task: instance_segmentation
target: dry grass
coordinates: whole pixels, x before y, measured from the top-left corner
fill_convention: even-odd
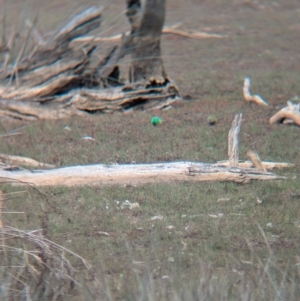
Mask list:
[[[71,189],[61,188],[37,190],[27,187],[22,196],[12,195],[3,204],[3,212],[25,211],[25,214],[3,213],[4,229],[18,234],[18,238],[5,240],[1,247],[9,256],[8,247],[23,249],[7,259],[7,265],[20,265],[18,269],[1,269],[1,287],[9,285],[18,287],[14,298],[22,291],[26,301],[26,287],[36,286],[36,277],[26,262],[46,274],[40,279],[42,288],[53,281],[53,287],[61,287],[60,299],[86,300],[95,294],[102,300],[299,300],[300,235],[299,177],[300,155],[298,142],[300,137],[299,127],[286,125],[269,125],[268,119],[289,99],[300,95],[299,84],[299,45],[297,21],[299,14],[296,1],[277,1],[277,6],[266,1],[228,1],[184,3],[180,1],[169,2],[167,25],[182,20],[186,27],[228,34],[230,38],[199,41],[173,37],[163,38],[164,61],[167,71],[178,84],[183,96],[192,98],[176,105],[172,110],[160,112],[138,112],[133,115],[104,115],[53,122],[47,121],[32,123],[4,120],[0,120],[0,134],[6,134],[14,130],[23,134],[16,136],[0,137],[0,153],[23,156],[56,165],[86,164],[99,162],[108,163],[148,162],[182,160],[211,162],[227,158],[227,136],[234,114],[243,112],[243,122],[240,135],[240,158],[245,160],[248,149],[256,150],[262,160],[292,162],[296,167],[276,172],[288,177],[288,181],[256,182],[243,186],[230,183],[185,183],[155,184],[137,187],[84,187]],[[49,31],[65,11],[75,7],[75,2],[55,1],[47,4],[41,14],[44,19],[42,32]],[[270,107],[260,107],[245,103],[242,95],[243,79],[249,75],[253,81],[253,90],[268,101]],[[50,254],[51,269],[46,269],[35,257],[28,255],[28,251],[43,252],[43,247]],[[12,281],[10,274],[15,275],[27,265],[25,286],[16,279]],[[161,126],[153,127],[150,123],[151,117],[157,114],[164,120]],[[206,124],[209,115],[215,115],[218,121],[213,127]],[[139,208],[129,209],[121,205],[126,201],[139,204]],[[61,248],[70,250],[88,260],[92,270],[81,259]],[[122,11],[123,5],[113,4],[107,11]],[[8,3],[12,14],[16,13],[17,1]],[[5,184],[1,188],[6,193],[18,190]],[[29,240],[28,229],[43,229],[32,234],[35,239]],[[95,141],[79,139],[87,135],[93,137]],[[89,293],[84,296],[86,290],[81,283],[86,283]],[[75,283],[74,289],[70,291],[70,282]],[[57,269],[59,273],[54,278],[52,272]],[[55,18],[46,17],[56,11]],[[93,277],[99,281],[94,286]],[[39,245],[39,240],[48,244]],[[1,251],[1,265],[4,258]],[[35,5],[36,10],[42,6]]]

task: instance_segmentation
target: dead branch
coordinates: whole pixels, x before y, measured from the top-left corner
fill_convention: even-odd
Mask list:
[[[10,165],[14,165],[18,166],[22,165],[23,166],[28,166],[42,168],[53,168],[56,166],[48,164],[39,162],[33,159],[24,157],[7,155],[5,154],[0,154],[0,162]]]
[[[246,101],[250,102],[254,102],[260,105],[268,106],[268,103],[259,95],[252,95],[249,90],[251,85],[250,78],[248,77],[244,79],[243,94]]]
[[[228,153],[230,165],[232,167],[237,167],[239,162],[239,135],[242,119],[242,114],[237,114],[234,119],[232,123],[232,126],[228,134]]]
[[[176,29],[183,23],[176,23],[176,24],[169,26],[165,26],[162,30],[162,34],[170,34],[177,35],[194,39],[216,38],[222,38],[226,37],[226,36],[218,34],[207,33],[194,30],[190,30],[186,31]],[[81,37],[73,40],[71,46],[72,47],[79,43],[84,43],[93,41],[95,42],[116,41],[120,41],[125,36],[129,36],[130,32],[131,31],[126,31],[125,34],[121,33],[106,37],[89,36],[85,37]]]
[[[165,28],[163,31],[164,34],[172,34],[190,38],[194,39],[198,39],[215,38],[222,38],[226,37],[226,36],[218,34],[215,34],[203,32],[192,30],[184,31],[171,28]]]
[[[247,155],[250,159],[256,169],[257,168],[259,170],[266,171],[266,169],[259,157],[259,156],[256,152],[249,150],[247,153]]]
[[[275,168],[290,168],[294,166],[294,164],[282,162],[274,162],[262,161],[261,163],[266,170],[272,170]],[[239,161],[238,166],[241,168],[251,168],[255,167],[252,161]],[[225,161],[219,161],[218,160],[217,165],[225,167],[229,167],[230,166],[230,162],[227,160],[223,160]]]
[[[300,103],[298,104],[293,104],[292,100],[287,102],[287,107],[286,107],[282,109],[273,116],[270,119],[270,124],[278,123],[282,122],[286,119],[290,119],[294,121],[293,122],[299,126],[300,126]]]

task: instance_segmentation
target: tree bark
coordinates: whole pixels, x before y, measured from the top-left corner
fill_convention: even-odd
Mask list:
[[[131,52],[132,60],[129,77],[131,82],[134,82],[142,80],[147,80],[152,77],[156,78],[165,77],[165,74],[161,57],[160,40],[165,18],[165,0],[127,0],[127,7],[128,5],[127,15],[132,26],[132,30],[130,35],[132,39],[130,47],[132,48]]]

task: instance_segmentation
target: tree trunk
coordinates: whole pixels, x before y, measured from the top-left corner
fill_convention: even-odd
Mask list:
[[[165,74],[161,57],[160,39],[165,18],[165,0],[148,0],[144,1],[136,0],[127,0],[127,7],[128,5],[127,15],[132,26],[132,30],[130,35],[132,39],[130,47],[132,48],[131,52],[132,60],[129,77],[131,82],[150,79],[152,77],[158,78],[165,77]]]

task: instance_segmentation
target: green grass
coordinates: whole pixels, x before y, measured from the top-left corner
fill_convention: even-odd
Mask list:
[[[28,187],[19,188],[2,185],[1,190],[11,192],[25,189],[26,193],[19,197],[5,201],[4,211],[24,211],[26,214],[3,214],[4,223],[22,229],[42,229],[47,238],[79,254],[91,263],[94,275],[100,281],[95,287],[84,269],[71,256],[70,260],[77,268],[82,278],[94,291],[94,299],[105,300],[299,300],[300,235],[299,176],[300,157],[299,146],[300,135],[299,126],[269,125],[268,119],[292,97],[299,94],[299,44],[298,33],[290,28],[296,22],[298,14],[293,1],[279,1],[280,7],[265,3],[266,9],[253,9],[233,1],[183,5],[180,1],[169,1],[167,24],[183,19],[184,26],[202,30],[205,26],[230,36],[224,39],[192,40],[175,37],[164,37],[162,43],[165,67],[171,78],[175,79],[183,96],[190,95],[192,100],[178,103],[171,110],[159,112],[138,112],[131,114],[96,115],[89,118],[76,118],[65,120],[28,122],[0,120],[0,134],[19,128],[23,135],[0,139],[0,153],[23,156],[59,166],[99,163],[161,162],[185,160],[204,162],[215,162],[227,158],[227,135],[235,114],[243,112],[243,121],[240,136],[240,158],[245,160],[248,149],[257,150],[262,160],[294,163],[295,167],[274,172],[286,176],[287,180],[264,182],[252,182],[246,185],[214,182],[206,183],[162,183],[140,186],[130,186],[55,188],[42,188],[38,191]],[[271,105],[265,108],[247,104],[242,100],[242,85],[244,76],[252,76],[252,93],[261,94]],[[42,11],[41,16],[45,17],[44,30],[50,30],[69,2],[60,0],[60,14],[51,20],[49,14],[58,10],[54,5]],[[70,295],[64,295],[62,299],[87,300],[81,287]],[[140,204],[138,209],[121,209],[121,204],[126,200]],[[149,122],[154,115],[158,115],[164,120],[160,126],[155,127]],[[214,126],[209,126],[206,119],[210,115],[215,115],[219,122]],[[107,9],[110,15],[116,7],[121,11],[124,5],[117,4]],[[85,135],[94,137],[96,141],[80,140]],[[163,219],[150,220],[153,217],[162,215]],[[72,131],[63,130],[67,124]],[[11,6],[9,13],[16,13]]]

